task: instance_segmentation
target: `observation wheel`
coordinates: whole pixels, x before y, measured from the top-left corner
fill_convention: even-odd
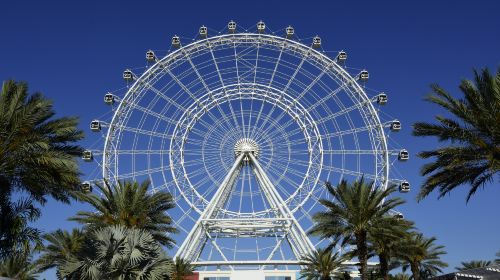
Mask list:
[[[318,200],[327,196],[323,183],[329,181],[335,184],[344,179],[352,181],[362,176],[373,181],[375,186],[383,188],[396,182],[404,193],[410,189],[407,181],[389,180],[390,168],[394,155],[400,160],[409,159],[407,150],[390,150],[385,137],[388,132],[401,130],[399,120],[380,121],[377,106],[387,103],[387,94],[367,95],[364,86],[370,75],[365,69],[351,75],[345,66],[347,54],[342,50],[333,58],[322,53],[321,39],[317,36],[305,43],[297,37],[292,26],[272,34],[262,21],[253,30],[242,30],[232,20],[222,33],[213,32],[202,25],[196,40],[186,43],[178,36],[173,36],[171,51],[161,57],[151,50],[146,53],[147,67],[142,71],[127,68],[122,75],[127,85],[124,93],[118,91],[105,94],[105,102],[114,106],[111,120],[93,120],[91,130],[103,132],[104,144],[103,150],[85,151],[83,159],[101,163],[103,177],[112,182],[119,180],[150,180],[152,191],[169,191],[173,196],[178,207],[169,212],[181,233],[177,237],[176,254],[202,266],[281,266],[296,265],[300,255],[314,250],[317,241],[308,238],[306,232],[312,225],[312,214],[321,209]]]

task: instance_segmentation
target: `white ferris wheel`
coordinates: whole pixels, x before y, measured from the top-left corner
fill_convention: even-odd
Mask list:
[[[351,75],[345,66],[347,55],[343,50],[330,58],[322,52],[321,39],[316,36],[306,43],[298,38],[291,26],[273,33],[260,21],[253,30],[244,30],[231,21],[222,32],[213,32],[204,26],[200,27],[196,40],[186,43],[177,36],[172,37],[172,48],[164,57],[150,50],[145,54],[148,65],[144,70],[127,69],[122,73],[127,86],[124,90],[106,93],[104,101],[114,107],[111,120],[93,120],[91,130],[101,132],[104,139],[104,149],[84,151],[83,160],[98,162],[102,168],[102,176],[112,182],[118,180],[149,180],[153,191],[168,191],[174,196],[177,206],[170,214],[181,233],[177,235],[176,255],[187,259],[200,266],[211,267],[286,267],[296,265],[299,257],[313,250],[322,241],[310,239],[306,233],[313,224],[312,215],[322,208],[318,201],[327,196],[323,183],[329,181],[335,184],[344,179],[352,181],[363,176],[382,188],[398,183],[401,192],[409,192],[409,183],[403,180],[389,179],[391,163],[409,158],[405,149],[388,149],[387,134],[401,129],[401,123],[394,119],[383,121],[378,115],[379,106],[387,103],[387,95],[383,93],[368,95],[364,86],[370,75],[365,69]]]

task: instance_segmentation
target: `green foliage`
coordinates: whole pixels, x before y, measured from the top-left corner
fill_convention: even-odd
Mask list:
[[[12,254],[7,258],[0,262],[0,276],[20,280],[36,280],[38,275],[38,271],[37,267],[33,264],[31,260],[32,248],[27,248],[25,252],[21,253]]]
[[[176,257],[174,262],[173,265],[172,270],[169,275],[170,275],[170,280],[184,280],[186,276],[189,276],[193,274],[193,271],[197,268],[192,264],[189,261],[179,257]]]
[[[78,229],[73,229],[71,233],[67,231],[59,230],[42,236],[49,243],[41,249],[41,254],[36,263],[39,269],[43,271],[52,268],[57,268],[57,274],[59,279],[61,279],[61,275],[59,269],[61,265],[75,258],[83,246],[85,239],[85,233]]]
[[[169,193],[162,192],[148,193],[149,181],[146,181],[139,185],[137,182],[123,181],[116,185],[102,184],[96,184],[103,196],[97,195],[93,193],[78,193],[77,198],[82,201],[87,202],[95,208],[95,211],[79,211],[76,216],[70,219],[86,225],[91,229],[101,228],[110,225],[122,225],[128,228],[144,229],[151,233],[155,239],[165,246],[172,247],[175,241],[166,234],[178,232],[172,225],[172,218],[165,212],[175,207],[172,197]]]
[[[339,277],[341,278],[343,275],[341,270],[345,268],[342,262],[345,260],[339,254],[339,252],[333,253],[331,249],[321,249],[321,248],[316,251],[302,257],[301,262],[303,267],[300,272],[301,276],[300,279],[313,280],[330,280],[332,276]]]
[[[376,227],[369,231],[368,238],[370,245],[370,251],[379,257],[379,275],[384,279],[389,279],[389,271],[398,266],[397,260],[400,256],[400,252],[410,250],[409,245],[403,241],[413,227],[413,223],[409,221],[392,217],[384,217],[379,224],[380,226]],[[389,222],[384,222],[383,219],[389,219]]]
[[[394,275],[389,275],[389,280],[411,280],[410,275],[403,273],[398,273]]]
[[[406,243],[407,250],[399,253],[404,262],[403,269],[404,271],[409,268],[411,269],[413,279],[416,280],[424,279],[431,276],[434,276],[442,272],[441,268],[447,267],[447,264],[440,260],[440,256],[446,253],[443,246],[435,244],[436,238],[433,237],[429,238],[424,237],[423,234],[415,232],[411,232],[402,242]]]
[[[160,245],[147,230],[131,229],[121,225],[115,225],[94,230],[86,239],[81,249],[75,257],[71,257],[69,261],[64,261],[59,268],[60,276],[64,279],[98,280],[103,279],[124,279],[122,280],[135,279],[162,280],[168,277],[171,267],[171,261],[167,259]]]
[[[365,183],[364,178],[349,185],[344,179],[335,189],[330,183],[326,183],[326,187],[333,200],[321,199],[320,203],[328,209],[326,211],[316,213],[313,218],[316,223],[309,233],[325,238],[334,238],[334,240],[341,240],[343,244],[354,243],[357,248],[356,254],[360,263],[360,270],[363,280],[367,278],[368,240],[368,234],[376,228],[386,226],[396,220],[387,218],[390,210],[404,202],[399,198],[387,198],[392,193],[396,191],[394,186],[384,189],[374,188],[372,183]]]
[[[423,166],[421,173],[427,177],[418,196],[419,200],[425,197],[434,190],[438,189],[440,198],[462,184],[471,184],[467,200],[484,184],[493,180],[495,175],[500,171],[500,69],[494,77],[485,68],[481,73],[474,71],[475,81],[463,80],[459,87],[464,95],[464,99],[457,100],[438,85],[431,85],[435,95],[427,96],[428,101],[440,106],[453,115],[453,118],[436,116],[437,123],[431,123],[419,122],[414,124],[413,135],[418,136],[435,136],[441,141],[450,142],[449,146],[444,147],[429,151],[423,151],[418,155],[423,158],[433,158],[434,161]]]
[[[492,265],[492,261],[478,260],[471,260],[473,261],[461,262],[461,266],[457,267],[454,268],[459,271],[460,271],[477,268],[481,268],[486,267]]]
[[[26,252],[27,248],[33,244],[41,246],[40,232],[36,229],[28,226],[28,223],[37,219],[40,215],[39,209],[35,208],[31,200],[27,199],[20,200],[14,203],[10,202],[8,196],[0,197],[0,261],[15,254],[22,254]]]
[[[27,242],[39,242],[39,232],[35,229],[27,226],[28,222],[38,219],[40,213],[34,206],[34,201],[41,203],[46,202],[46,196],[50,196],[59,201],[68,202],[72,193],[80,184],[77,158],[81,153],[82,149],[73,143],[83,138],[83,133],[76,128],[78,120],[74,118],[55,118],[52,102],[44,98],[41,93],[28,94],[28,88],[26,83],[17,83],[10,80],[3,83],[0,95],[0,259],[10,256],[18,250],[21,245],[25,247]],[[10,202],[13,193],[27,194],[28,198],[14,202]]]
[[[42,203],[46,201],[45,196],[49,195],[58,200],[67,202],[70,195],[80,184],[78,166],[76,157],[80,156],[82,149],[73,143],[83,138],[83,132],[77,129],[78,118],[54,118],[55,113],[52,107],[52,102],[44,98],[40,92],[29,96],[26,83],[17,83],[11,80],[4,83],[0,95],[0,182],[3,191],[6,195],[15,190],[24,191],[37,201]]]

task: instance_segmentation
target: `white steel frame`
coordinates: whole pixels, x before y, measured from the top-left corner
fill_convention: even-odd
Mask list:
[[[97,151],[94,155],[102,155],[102,175],[109,180],[150,178],[155,192],[165,188],[173,194],[183,213],[173,221],[187,236],[175,254],[203,266],[224,266],[257,265],[262,269],[267,265],[297,265],[300,256],[313,251],[315,246],[307,236],[303,228],[303,221],[311,219],[311,213],[324,193],[319,186],[323,180],[330,180],[330,173],[356,177],[364,176],[373,180],[376,186],[386,188],[389,183],[390,156],[397,155],[398,151],[388,149],[385,130],[391,122],[381,122],[375,106],[377,96],[369,97],[357,76],[350,75],[345,67],[312,47],[291,39],[268,34],[244,32],[205,37],[179,48],[160,59],[139,75],[132,73],[135,79],[128,84],[125,96],[114,98],[117,103],[111,122],[99,122],[106,131],[103,152]],[[218,238],[265,237],[275,237],[276,242],[266,257],[253,260],[240,260],[226,255],[218,244]],[[237,178],[255,176],[260,191],[255,191],[267,205],[267,209],[249,212],[235,211],[226,208],[227,202],[236,191]],[[238,154],[230,164],[227,155],[233,153],[234,147],[223,143],[233,143],[244,138],[258,142],[261,155],[248,151]],[[215,261],[200,258],[200,254],[208,243],[224,258]],[[286,239],[294,254],[279,260],[274,258]],[[362,156],[370,156],[374,171],[368,172],[362,169]],[[351,154],[357,158],[356,168],[349,166],[344,162]],[[124,168],[123,156],[131,157],[128,168]],[[230,52],[234,48],[234,55],[217,56],[220,51]],[[183,221],[194,221],[193,228],[185,228]],[[159,157],[162,164],[152,165],[152,157]],[[249,110],[244,108],[243,102],[257,104]],[[251,174],[244,174],[243,166],[251,166]],[[370,146],[362,145],[364,132]],[[147,158],[146,167],[139,159],[139,155]],[[167,104],[160,110],[154,106],[161,102]],[[275,58],[266,53],[269,49],[277,53]],[[350,102],[345,103],[339,96],[343,93]],[[363,121],[361,125],[353,119],[354,114]],[[202,62],[198,59],[205,55],[212,58]],[[291,191],[284,189],[282,184],[293,186]],[[209,166],[220,163],[220,171]],[[329,104],[335,104],[338,109],[332,112]],[[163,182],[157,183],[156,176],[163,177]],[[340,161],[334,163],[333,156],[339,156]],[[135,113],[142,116],[132,122]],[[205,190],[199,188],[208,184],[212,186]],[[297,62],[290,62],[288,57],[294,57]],[[146,97],[151,99],[149,103],[142,102]],[[302,150],[294,148],[299,142]],[[148,126],[150,118],[156,120]],[[302,179],[289,179],[292,175]],[[344,125],[339,122],[340,118],[345,120]],[[148,137],[145,144],[141,137]],[[126,148],[124,142],[131,142]],[[305,205],[312,200],[312,206]]]

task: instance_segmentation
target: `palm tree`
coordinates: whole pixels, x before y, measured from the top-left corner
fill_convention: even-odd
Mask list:
[[[410,276],[407,274],[402,273],[398,273],[394,275],[389,275],[389,279],[392,280],[410,280]]]
[[[405,238],[409,230],[413,228],[413,223],[409,221],[392,216],[393,217],[384,217],[380,222],[378,226],[369,231],[368,238],[372,248],[370,249],[379,257],[379,274],[383,279],[388,280],[389,278],[389,271],[397,266],[393,260],[399,256],[401,250],[402,251],[408,250],[408,244],[402,242]],[[383,220],[387,218],[387,222]]]
[[[320,203],[328,209],[326,211],[315,214],[313,218],[316,223],[310,231],[311,234],[318,235],[324,238],[334,238],[334,240],[338,240],[342,239],[342,244],[353,243],[356,245],[356,254],[359,261],[361,277],[364,280],[368,279],[367,270],[368,248],[368,234],[380,224],[381,219],[387,216],[390,210],[405,202],[399,198],[388,198],[388,196],[396,190],[394,186],[384,189],[373,187],[373,183],[365,183],[364,177],[352,184],[348,184],[344,179],[335,189],[330,183],[326,182],[326,188],[334,200],[321,199]]]
[[[83,133],[76,127],[78,122],[77,118],[54,118],[55,114],[52,106],[52,102],[44,98],[40,92],[29,96],[27,83],[17,83],[10,80],[3,83],[0,95],[0,213],[1,220],[0,231],[0,258],[8,256],[16,245],[16,240],[23,239],[22,235],[13,236],[15,232],[28,234],[27,238],[33,239],[37,230],[25,227],[26,223],[21,221],[30,221],[38,218],[34,211],[33,200],[43,204],[46,200],[46,196],[50,196],[59,201],[69,202],[69,197],[79,184],[79,176],[78,165],[76,157],[80,156],[82,149],[73,143],[83,138]],[[15,202],[10,201],[11,195],[15,192],[28,194],[28,199]]]
[[[103,195],[101,196],[91,193],[79,193],[76,195],[79,200],[86,202],[94,207],[96,211],[79,211],[76,216],[70,219],[86,225],[92,229],[104,227],[110,225],[123,225],[128,228],[135,228],[148,230],[158,242],[165,246],[172,247],[175,241],[166,234],[170,233],[174,233],[178,231],[172,225],[172,218],[164,212],[175,207],[172,197],[169,193],[162,192],[148,193],[149,181],[145,181],[140,185],[136,182],[126,181],[122,181],[115,185],[110,186],[107,182],[97,185]]]
[[[467,198],[467,202],[478,188],[488,182],[492,181],[494,177],[500,170],[500,114],[500,68],[495,76],[491,75],[486,68],[480,73],[474,71],[475,81],[463,80],[459,87],[464,95],[464,99],[457,100],[438,85],[431,85],[435,95],[427,96],[428,101],[438,105],[445,109],[455,117],[449,118],[441,116],[436,116],[437,123],[431,123],[419,122],[414,124],[413,135],[418,136],[435,136],[441,141],[447,141],[452,145],[433,150],[421,152],[419,156],[423,158],[435,158],[434,162],[424,165],[421,171],[422,175],[428,176],[418,196],[419,200],[425,197],[435,189],[439,189],[439,197],[443,196],[460,185],[470,184],[470,189]]]
[[[58,201],[68,202],[72,191],[76,190],[80,183],[78,165],[76,158],[81,155],[82,149],[73,143],[83,138],[83,132],[77,129],[78,119],[68,117],[54,118],[55,114],[52,106],[52,102],[44,98],[40,92],[29,96],[27,83],[17,83],[10,80],[3,83],[0,100],[0,181],[2,196],[8,196],[12,191],[19,190],[26,192],[29,196],[42,203],[46,201],[45,196],[49,195]]]
[[[56,231],[42,236],[49,243],[41,249],[41,254],[36,263],[41,271],[56,267],[57,271],[56,273],[59,279],[61,279],[61,275],[59,269],[65,262],[69,261],[73,258],[75,258],[81,249],[85,240],[85,233],[79,229],[73,229],[72,232],[64,231],[60,229]]]
[[[403,270],[410,268],[414,280],[418,280],[422,279],[421,275],[434,276],[438,273],[442,272],[441,268],[447,267],[447,264],[440,260],[440,255],[447,254],[444,250],[444,246],[433,244],[437,239],[433,237],[429,238],[424,237],[423,234],[415,232],[411,232],[404,241],[408,246],[408,250],[400,253],[401,257],[404,261]]]
[[[28,223],[37,219],[40,215],[39,209],[35,208],[31,200],[29,199],[21,199],[14,203],[10,202],[8,197],[0,197],[0,260],[2,260],[16,254],[24,254],[27,252],[27,248],[32,245],[41,246],[40,231],[34,228],[28,226]]]
[[[34,280],[38,278],[38,271],[36,265],[32,263],[32,255],[34,248],[28,247],[25,252],[21,253],[17,253],[12,255],[0,262],[0,278],[5,277],[10,279],[25,280]]]
[[[193,272],[196,268],[196,266],[192,264],[191,263],[190,261],[179,257],[176,257],[170,274],[170,280],[184,280],[186,276],[194,275],[193,274]]]
[[[481,268],[486,267],[492,265],[493,262],[491,261],[477,260],[472,260],[474,261],[462,262],[461,261],[461,266],[457,267],[454,268],[459,271],[460,271],[472,269],[477,268]]]
[[[341,277],[342,273],[341,269],[345,268],[344,267],[343,263],[344,258],[340,257],[339,252],[333,253],[331,248],[324,249],[320,249],[305,256],[301,260],[301,264],[304,268],[300,272],[301,276],[300,279],[304,278],[307,280],[331,280],[332,276]]]
[[[82,248],[75,257],[63,262],[59,269],[60,275],[63,279],[87,279],[91,280],[106,279],[166,279],[171,268],[171,261],[167,259],[160,245],[148,231],[137,229],[129,229],[121,225],[116,225],[97,229],[91,233],[86,240]]]

